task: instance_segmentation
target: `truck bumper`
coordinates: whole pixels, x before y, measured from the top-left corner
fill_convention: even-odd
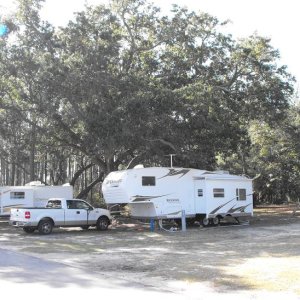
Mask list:
[[[31,223],[33,222],[29,222],[15,221],[9,221],[9,225],[16,227],[22,227],[20,228],[27,227],[33,227],[35,226]]]

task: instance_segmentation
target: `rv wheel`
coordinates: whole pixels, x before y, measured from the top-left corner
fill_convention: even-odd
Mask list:
[[[201,221],[202,226],[205,227],[209,226],[210,222],[211,221],[207,218],[203,218]]]
[[[221,220],[217,217],[215,217],[211,219],[212,221],[213,226],[215,226],[219,225],[220,221]]]

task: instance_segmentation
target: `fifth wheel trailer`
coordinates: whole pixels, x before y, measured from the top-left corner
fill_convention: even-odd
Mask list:
[[[205,226],[210,223],[217,225],[222,218],[229,216],[236,218],[241,217],[249,217],[253,215],[252,180],[244,176],[233,175],[223,171],[211,171],[183,168],[176,168],[154,167],[146,168],[141,167],[120,171],[111,172],[105,179],[102,186],[102,190],[105,201],[108,205],[117,204],[128,204],[132,217],[146,219],[179,219],[184,210],[187,219],[188,218],[199,221]]]
[[[67,184],[60,186],[46,186],[39,181],[35,181],[29,183],[24,186],[4,186],[0,187],[0,216],[9,216],[12,208],[20,207],[37,206],[43,206],[49,198],[57,197],[64,198],[73,199],[73,187]]]

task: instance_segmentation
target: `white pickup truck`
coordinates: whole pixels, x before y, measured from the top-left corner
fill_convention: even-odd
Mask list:
[[[95,208],[85,201],[84,200],[76,199],[51,198],[49,199],[45,208],[38,207],[18,208],[11,209],[10,225],[23,228],[26,233],[33,233],[36,229],[42,234],[50,234],[54,227],[80,227],[87,230],[91,226],[95,226],[99,230],[106,230],[111,223],[111,216],[109,211],[105,209]]]

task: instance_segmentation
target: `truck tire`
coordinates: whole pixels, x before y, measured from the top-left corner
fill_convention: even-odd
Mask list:
[[[52,220],[48,219],[43,219],[39,222],[38,229],[39,233],[45,235],[50,234],[52,232],[53,228],[53,224]]]
[[[100,231],[107,230],[110,223],[109,219],[105,216],[101,216],[98,220],[96,226],[97,230],[102,230]]]
[[[33,233],[35,230],[35,228],[31,227],[23,227],[23,231],[27,233]]]

